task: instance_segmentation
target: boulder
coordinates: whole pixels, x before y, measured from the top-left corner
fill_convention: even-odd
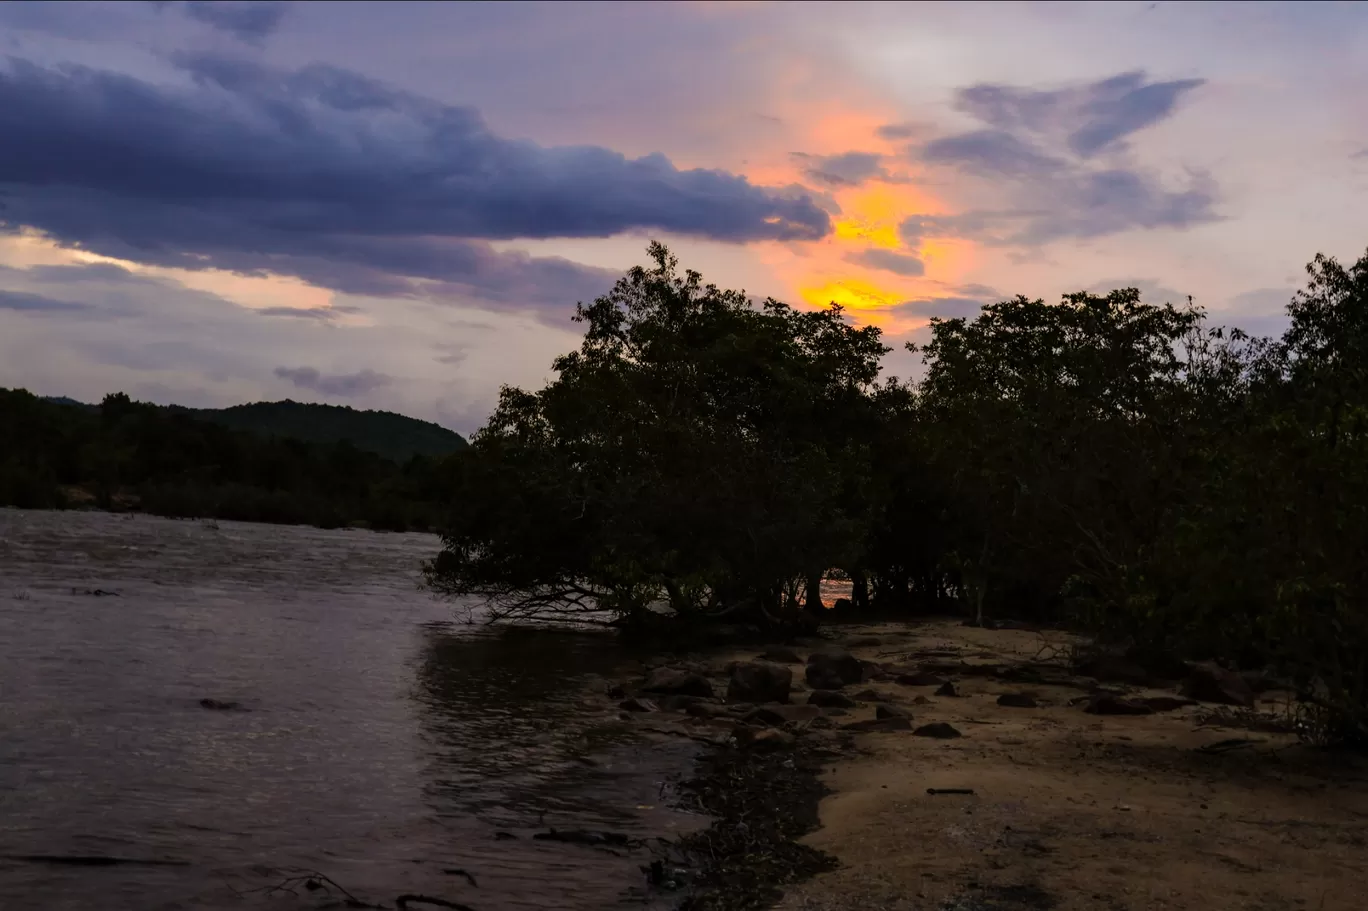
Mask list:
[[[946,681],[936,690],[935,695],[945,697],[958,697],[959,694],[953,682]]]
[[[642,688],[644,692],[675,696],[690,696],[704,698],[713,698],[715,694],[709,681],[699,673],[680,668],[670,667],[660,667],[651,672]]]
[[[811,655],[808,660],[805,676],[807,683],[815,689],[835,690],[845,685],[863,682],[865,672],[863,663],[848,652],[837,651],[835,652],[818,652]]]
[[[812,705],[790,705],[777,704],[757,707],[743,717],[743,721],[748,724],[781,727],[785,725],[804,725],[821,716],[822,712],[820,707]]]
[[[1237,672],[1227,670],[1212,663],[1192,664],[1190,674],[1182,689],[1182,695],[1199,701],[1253,708],[1256,703],[1256,695],[1247,680]]]
[[[1032,697],[1026,694],[1018,693],[1007,693],[999,696],[997,703],[1000,706],[1022,708],[1034,708],[1038,707],[1037,701]]]
[[[961,733],[948,723],[938,722],[921,726],[912,731],[914,735],[939,739],[951,739],[961,737]]]
[[[767,662],[739,662],[732,667],[726,698],[729,702],[788,703],[793,674],[787,667]]]
[[[760,657],[761,660],[779,664],[804,664],[803,660],[792,649],[780,647],[773,647],[766,650]]]
[[[866,689],[856,693],[853,697],[856,701],[873,702],[887,702],[889,698],[873,689]]]
[[[911,715],[906,709],[898,706],[886,704],[881,704],[876,707],[876,711],[875,715],[876,719],[903,718],[910,719]]]
[[[816,690],[809,695],[808,704],[825,708],[851,708],[856,705],[855,701],[841,692],[834,690]]]

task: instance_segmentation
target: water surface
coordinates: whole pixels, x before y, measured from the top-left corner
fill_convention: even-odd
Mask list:
[[[531,833],[553,826],[664,835],[699,822],[663,808],[669,783],[687,769],[693,746],[634,745],[582,699],[593,677],[630,659],[612,639],[588,634],[490,630],[451,622],[451,607],[420,590],[418,567],[439,545],[432,536],[71,513],[0,510],[0,855],[93,855],[176,861],[180,866],[69,867],[0,859],[0,906],[56,909],[313,907],[321,896],[260,891],[282,880],[281,868],[318,869],[364,899],[389,903],[403,891],[442,895],[481,909],[602,909],[641,903],[623,889],[639,881],[640,858],[530,840]],[[201,698],[239,702],[247,711],[206,711]],[[443,871],[453,867],[476,874],[478,889]]]

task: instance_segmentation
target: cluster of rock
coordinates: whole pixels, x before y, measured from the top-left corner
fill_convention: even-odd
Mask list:
[[[864,660],[843,649],[819,650],[803,659],[789,648],[771,648],[753,660],[732,662],[724,668],[684,665],[654,667],[633,694],[616,687],[612,692],[624,713],[680,712],[723,733],[720,738],[761,746],[787,745],[800,730],[837,728],[836,719],[863,704],[874,704],[874,717],[842,724],[840,729],[852,731],[910,731],[917,735],[940,738],[960,737],[960,732],[945,722],[914,727],[911,710],[867,684],[875,681],[913,688],[934,688],[935,697],[959,697],[954,677],[988,677],[1007,682],[1063,685],[1085,690],[1088,694],[1070,702],[1089,713],[1107,715],[1146,715],[1204,702],[1252,708],[1256,702],[1255,686],[1241,675],[1214,664],[1182,664],[1181,695],[1134,697],[1104,685],[1108,682],[1156,686],[1154,673],[1119,661],[1095,661],[1068,674],[1059,668],[1036,665],[1010,666],[932,663],[913,668]],[[997,696],[998,706],[1025,709],[1038,708],[1037,698],[1029,692],[1008,692]],[[926,705],[932,700],[919,694],[912,703]],[[795,679],[794,665],[802,665],[802,680]],[[715,686],[713,677],[726,681]]]
[[[874,681],[941,687],[941,695],[955,695],[949,681],[857,658],[846,650],[815,651],[805,661],[790,649],[773,648],[753,660],[732,662],[722,670],[726,685],[721,695],[704,668],[696,666],[665,666],[652,669],[633,696],[618,688],[612,694],[622,699],[619,706],[624,712],[682,712],[694,718],[732,724],[729,734],[739,742],[757,746],[776,746],[789,743],[795,733],[808,729],[836,728],[835,719],[864,703],[875,704],[875,717],[841,725],[849,731],[887,731],[910,730],[917,735],[945,738],[961,736],[948,724],[932,724],[913,728],[911,711],[874,689],[866,687],[850,694],[844,690]],[[801,682],[796,680],[792,665],[804,665]],[[916,701],[924,705],[928,700],[919,696]],[[801,704],[794,701],[806,694]]]

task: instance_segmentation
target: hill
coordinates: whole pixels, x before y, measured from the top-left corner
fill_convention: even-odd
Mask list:
[[[462,436],[437,424],[386,411],[362,411],[343,406],[303,403],[287,400],[278,402],[259,402],[222,409],[193,409],[193,416],[233,429],[327,445],[348,440],[355,447],[401,463],[415,455],[441,457],[466,447],[468,443]]]
[[[284,402],[208,412],[136,402],[123,394],[107,395],[100,405],[36,397],[23,390],[0,389],[0,505],[24,508],[98,507],[180,517],[206,517],[335,527],[350,524],[393,530],[430,528],[445,508],[446,455],[466,444],[453,432],[397,415]],[[402,457],[402,462],[385,456],[378,448]]]
[[[437,424],[386,411],[363,411],[344,406],[285,401],[244,404],[223,409],[196,409],[169,405],[168,410],[233,429],[269,436],[300,440],[325,446],[348,440],[356,448],[402,463],[415,455],[438,458],[467,447],[467,441],[459,434]],[[91,410],[98,407],[63,396],[48,396],[43,401]]]

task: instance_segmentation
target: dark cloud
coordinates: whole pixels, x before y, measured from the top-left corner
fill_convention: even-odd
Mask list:
[[[1081,86],[1045,91],[990,84],[972,86],[957,92],[957,107],[984,123],[984,128],[928,141],[913,153],[928,164],[949,167],[990,181],[1002,189],[1010,207],[996,211],[969,212],[951,221],[916,215],[903,225],[904,238],[952,234],[971,236],[989,244],[1038,245],[1065,238],[1093,238],[1135,229],[1186,228],[1215,220],[1216,187],[1209,175],[1190,174],[1186,187],[1172,190],[1151,173],[1124,163],[1125,138],[1172,115],[1181,96],[1204,83],[1196,79],[1149,83],[1143,73],[1133,72]],[[1104,165],[1092,160],[1102,152],[1114,153]]]
[[[902,122],[882,125],[876,129],[876,134],[884,139],[893,141],[911,139],[918,137],[926,132],[925,125],[912,122]]]
[[[924,263],[916,255],[881,249],[871,249],[849,254],[846,258],[849,262],[905,276],[922,276],[925,271]]]
[[[1050,91],[1033,90],[994,84],[978,84],[957,92],[957,107],[996,129],[1011,133],[1025,132],[1043,136],[1064,135],[1069,148],[1078,156],[1089,157],[1119,142],[1126,137],[1171,115],[1183,94],[1204,84],[1205,80],[1193,79],[1148,83],[1142,71],[1132,71],[1085,85]]]
[[[255,313],[261,316],[293,318],[326,322],[334,321],[338,315],[332,308],[299,308],[276,306],[255,309]]]
[[[278,28],[286,10],[286,4],[282,2],[230,2],[226,0],[191,0],[182,5],[187,15],[248,43],[259,43],[271,34]]]
[[[94,309],[88,304],[51,298],[43,295],[0,289],[0,310],[40,314],[51,314],[81,312]]]
[[[1047,178],[1066,170],[1068,166],[1065,161],[1045,154],[1029,143],[1003,130],[982,130],[933,140],[922,147],[921,158],[928,163],[955,166],[965,171],[985,176],[1001,176],[1020,179]]]
[[[818,156],[805,153],[792,153],[793,157],[803,165],[806,176],[820,183],[833,186],[857,186],[869,180],[888,176],[882,165],[883,157],[877,153],[847,152],[838,155]]]
[[[745,178],[718,170],[679,170],[661,154],[630,159],[607,149],[589,146],[548,148],[491,134],[477,113],[402,92],[345,70],[320,65],[283,73],[238,60],[198,57],[180,61],[193,86],[175,90],[109,72],[78,67],[44,68],[19,59],[0,69],[0,158],[1,226],[39,228],[61,243],[154,265],[296,275],[321,286],[364,295],[468,293],[509,305],[545,307],[553,294],[562,308],[607,289],[608,274],[563,260],[498,253],[485,241],[493,239],[608,236],[631,231],[657,230],[727,241],[818,238],[828,233],[831,218],[807,194],[754,187]]]
[[[328,395],[343,397],[353,397],[363,395],[388,385],[393,381],[392,377],[366,369],[350,374],[326,375],[311,367],[288,368],[281,366],[272,371],[276,377],[289,380],[296,387]]]
[[[972,318],[978,314],[984,305],[992,302],[991,298],[947,296],[948,297],[924,298],[905,301],[892,308],[897,314],[929,318],[936,317],[945,319],[962,318]]]

